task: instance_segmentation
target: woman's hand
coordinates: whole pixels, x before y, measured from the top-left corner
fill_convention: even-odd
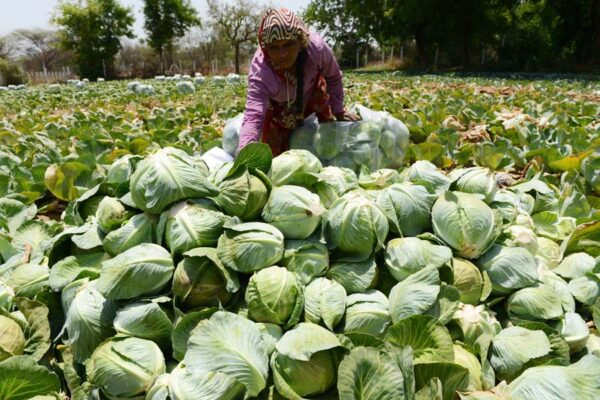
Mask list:
[[[348,111],[346,111],[339,113],[335,114],[337,121],[358,121],[362,119],[359,116]]]

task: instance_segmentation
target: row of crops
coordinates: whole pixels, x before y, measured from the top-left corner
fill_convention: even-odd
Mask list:
[[[600,96],[597,81],[530,81],[475,78],[347,74],[345,78],[347,103],[359,103],[366,120],[355,124],[307,124],[292,140],[294,149],[274,158],[265,144],[251,144],[234,161],[218,165],[205,162],[204,153],[221,143],[222,128],[244,109],[244,79],[158,79],[140,82],[93,82],[0,91],[0,399],[336,399],[551,400],[600,398]],[[376,118],[367,118],[371,110],[386,110]]]

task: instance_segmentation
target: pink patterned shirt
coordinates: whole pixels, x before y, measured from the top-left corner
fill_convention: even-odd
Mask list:
[[[247,102],[241,129],[238,150],[242,148],[249,143],[260,141],[268,103],[272,99],[278,102],[294,102],[296,89],[293,85],[277,75],[265,60],[262,50],[258,48],[252,60],[248,80]],[[312,96],[316,78],[320,75],[326,80],[329,100],[333,115],[344,111],[343,99],[344,95],[341,71],[330,48],[321,36],[311,33],[304,69],[304,107]]]

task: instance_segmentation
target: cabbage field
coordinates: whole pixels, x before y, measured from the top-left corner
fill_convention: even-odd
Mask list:
[[[600,87],[597,81],[443,76],[347,73],[345,77],[347,104],[364,117],[362,122],[322,124],[310,120],[291,137],[293,149],[274,158],[266,144],[251,143],[232,161],[219,164],[205,154],[217,146],[233,153],[236,139],[235,117],[244,110],[246,83],[244,77],[166,77],[134,82],[71,82],[61,85],[0,88],[0,400],[52,399],[169,400],[276,399],[407,400],[596,400],[600,398]]]

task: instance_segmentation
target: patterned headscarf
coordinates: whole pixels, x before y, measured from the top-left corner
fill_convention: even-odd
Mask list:
[[[269,9],[264,16],[260,25],[258,35],[259,44],[269,64],[272,65],[265,46],[275,40],[290,40],[299,39],[302,48],[307,48],[309,44],[309,32],[302,20],[292,12],[285,8],[280,8],[276,9]],[[280,76],[284,76],[295,83],[295,75],[287,72],[285,74],[281,71],[274,69]]]

